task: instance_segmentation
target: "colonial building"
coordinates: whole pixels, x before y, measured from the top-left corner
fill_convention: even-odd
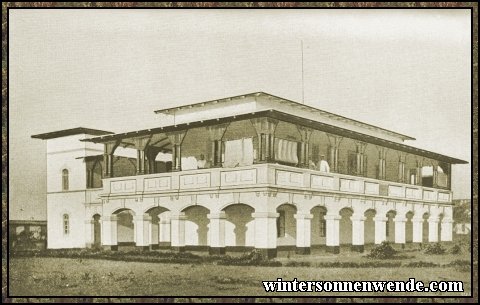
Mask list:
[[[342,245],[350,245],[353,250],[363,251],[364,244],[378,244],[386,240],[397,244],[452,241],[452,211],[451,166],[468,162],[403,144],[411,137],[262,92],[154,111],[160,116],[160,127],[118,134],[85,128],[78,128],[31,136],[47,141],[47,184],[48,248],[79,248],[97,246],[115,249],[124,245],[133,245],[147,249],[170,248],[178,250],[207,249],[213,254],[252,248],[260,249],[272,257],[276,255],[277,249],[294,248],[300,253],[309,253],[312,247],[322,247],[337,253]]]

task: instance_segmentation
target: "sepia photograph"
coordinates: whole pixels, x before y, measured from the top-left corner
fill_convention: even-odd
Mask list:
[[[276,302],[276,298],[310,297],[304,301],[328,302],[327,298],[414,298],[471,297],[478,282],[471,270],[478,268],[478,248],[472,246],[472,21],[473,8],[383,9],[262,9],[48,8],[8,8],[8,161],[8,192],[8,230],[7,259],[8,283],[1,293],[8,298],[90,297],[95,298],[156,297],[184,298],[251,297],[263,302]]]

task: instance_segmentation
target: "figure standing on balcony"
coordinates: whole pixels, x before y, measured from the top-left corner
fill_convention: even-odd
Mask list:
[[[202,155],[201,153],[200,158],[197,162],[197,167],[198,169],[202,169],[206,168],[206,166],[207,160],[206,162],[205,157],[203,153]]]
[[[325,159],[325,156],[321,154],[318,168],[320,171],[321,172],[330,172],[330,168],[328,163]]]

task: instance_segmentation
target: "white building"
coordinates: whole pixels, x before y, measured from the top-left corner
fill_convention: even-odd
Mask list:
[[[47,141],[47,193],[48,248],[81,248],[96,245],[114,249],[124,245],[135,245],[146,249],[167,248],[180,249],[208,249],[212,254],[251,248],[262,249],[270,258],[276,255],[277,249],[294,248],[300,253],[310,253],[311,247],[325,247],[328,251],[338,252],[340,245],[351,245],[353,250],[362,251],[365,244],[378,244],[385,240],[398,244],[452,241],[452,214],[451,165],[468,162],[403,144],[411,137],[261,92],[250,94],[155,111],[163,119],[161,127],[118,134],[83,128],[78,128],[31,136]],[[318,171],[321,155],[329,165],[330,172]]]

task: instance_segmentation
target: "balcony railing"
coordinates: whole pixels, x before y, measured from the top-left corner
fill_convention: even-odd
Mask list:
[[[249,166],[234,168],[213,168],[123,177],[103,179],[103,196],[145,195],[149,194],[198,191],[213,191],[252,188],[273,187],[315,192],[315,191],[342,194],[361,194],[366,196],[429,202],[440,202],[447,203],[451,202],[451,192],[446,190],[361,177],[334,173],[325,173],[308,169],[302,169],[276,164],[257,164]]]

